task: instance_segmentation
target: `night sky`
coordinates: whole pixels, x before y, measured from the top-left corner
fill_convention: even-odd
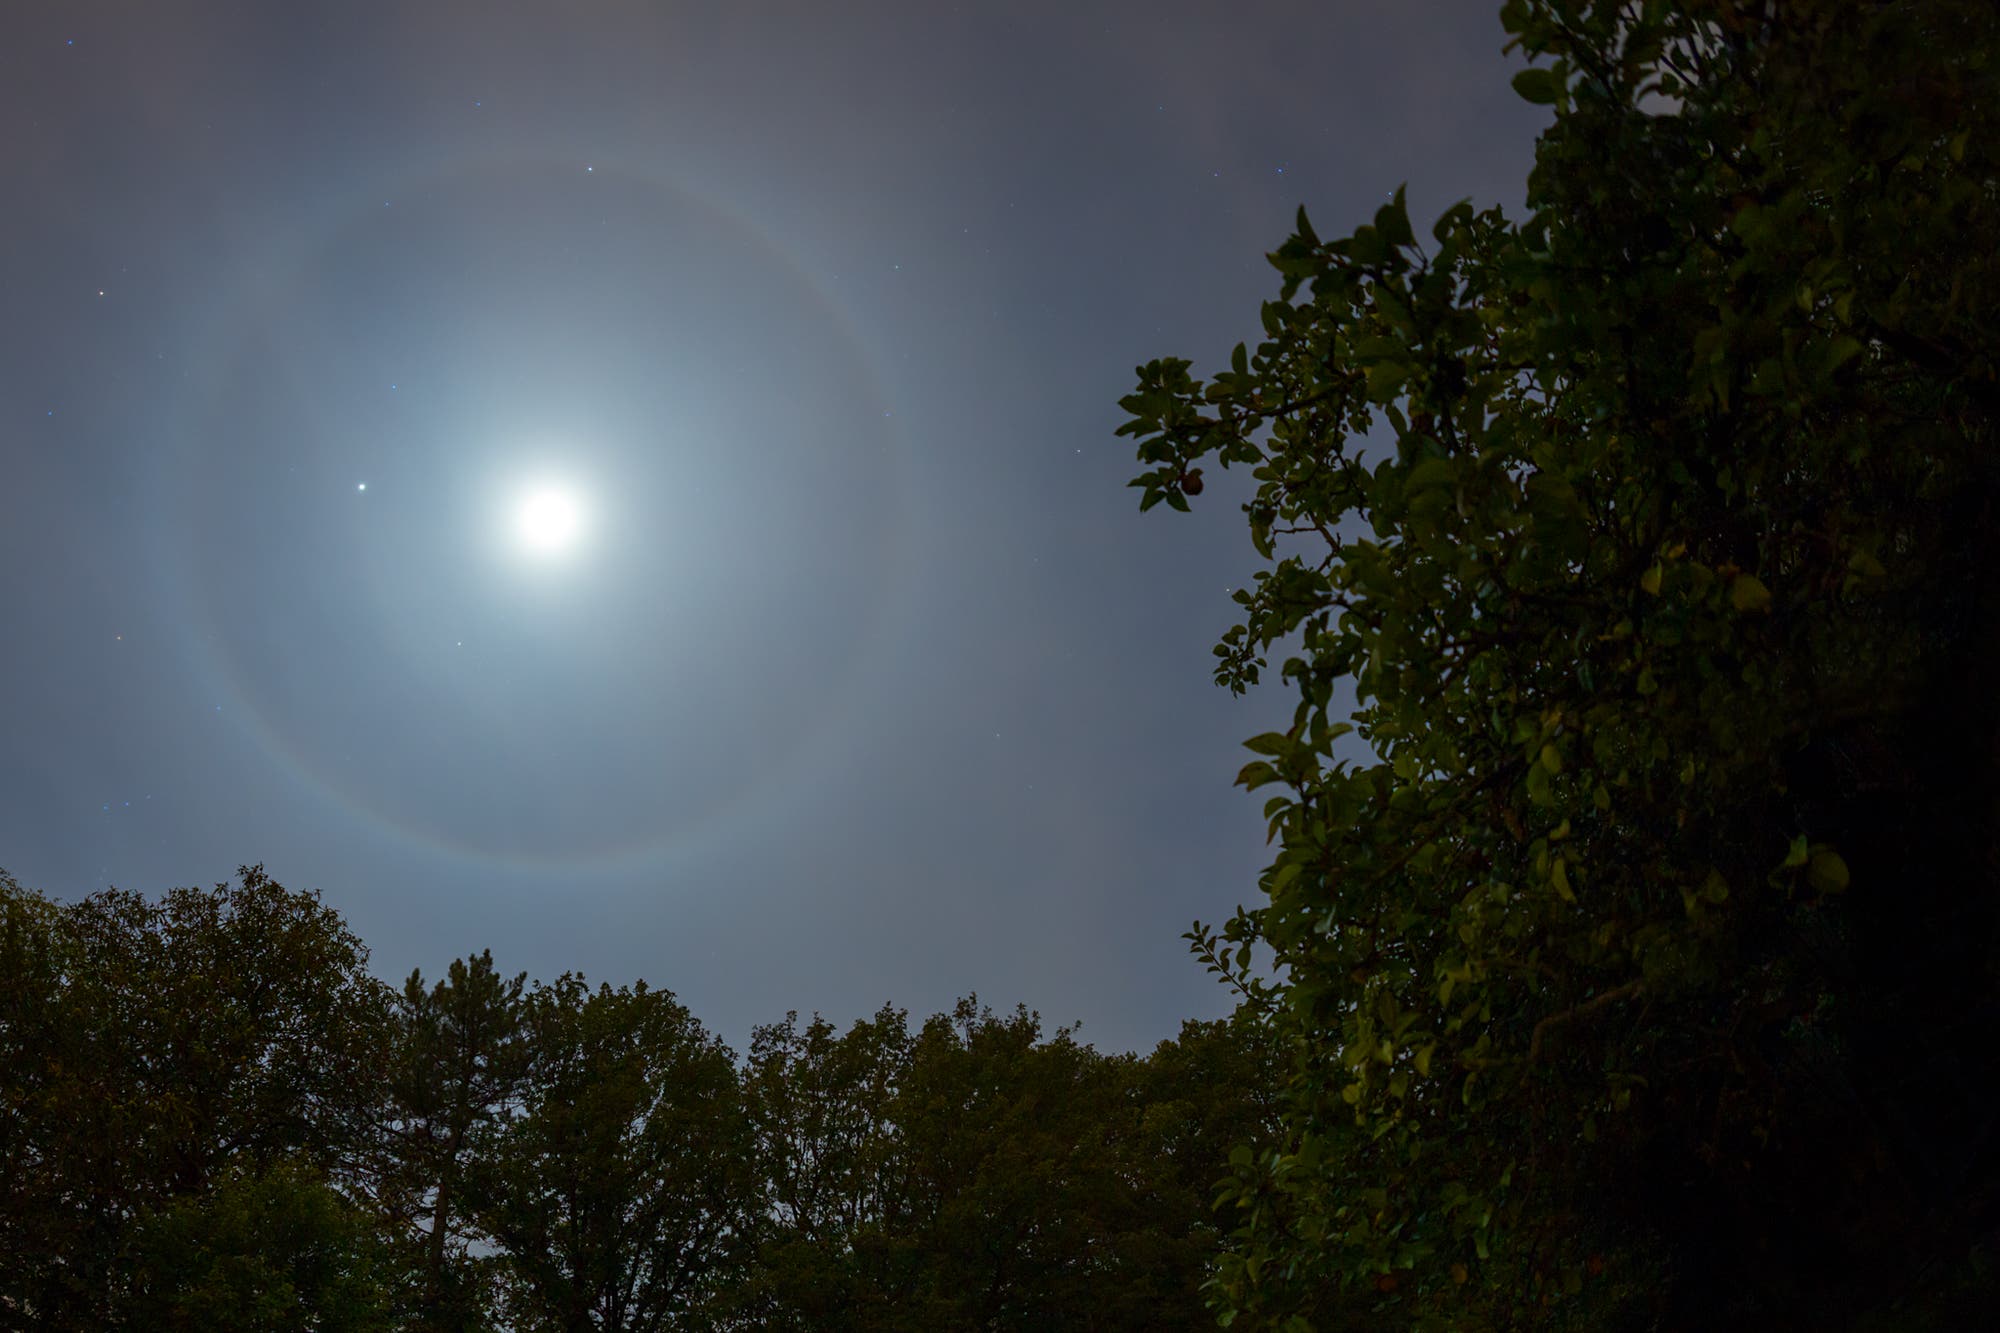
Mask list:
[[[1101,1049],[1142,1047],[1230,1004],[1178,936],[1252,898],[1266,854],[1255,800],[1231,788],[1242,738],[1289,719],[1282,695],[1237,699],[1210,684],[1211,649],[1254,565],[1234,479],[1214,479],[1195,515],[1137,514],[1130,443],[1113,437],[1135,363],[1168,354],[1215,365],[1277,289],[1266,262],[1303,202],[1323,235],[1358,225],[1405,179],[1419,229],[1458,197],[1517,206],[1541,115],[1512,94],[1495,0],[1089,4],[131,3],[18,2],[0,22],[0,867],[54,896],[218,882],[248,861],[339,909],[390,980],[488,946],[501,970],[664,985],[734,1045],[790,1008],[846,1021],[890,1001],[923,1015],[966,993],[1073,1022]]]

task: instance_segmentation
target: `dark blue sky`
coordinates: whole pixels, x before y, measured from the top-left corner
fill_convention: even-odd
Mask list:
[[[0,703],[0,867],[56,896],[218,881],[251,860],[340,909],[390,979],[489,946],[503,969],[665,985],[732,1042],[793,1007],[845,1021],[888,1001],[927,1013],[966,993],[1073,1021],[1101,1048],[1140,1047],[1228,1004],[1178,935],[1252,897],[1265,853],[1254,801],[1231,789],[1240,740],[1289,714],[1282,698],[1237,700],[1209,684],[1210,649],[1254,563],[1229,484],[1193,515],[1137,514],[1117,406],[1138,361],[1175,353],[1211,365],[1256,325],[1275,278],[1263,261],[1305,203],[1323,235],[1360,223],[1403,180],[1423,219],[1461,197],[1516,206],[1540,116],[1512,95],[1495,0],[1293,4],[382,4],[12,4],[0,18]],[[585,516],[573,547],[537,556],[513,529],[524,495],[562,486]]]

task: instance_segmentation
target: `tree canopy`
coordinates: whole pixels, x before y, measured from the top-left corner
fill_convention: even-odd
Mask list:
[[[1217,650],[1216,680],[1240,692],[1276,670],[1297,706],[1290,728],[1254,738],[1239,783],[1262,794],[1276,850],[1255,907],[1192,936],[1198,952],[1276,1026],[1289,1057],[1277,1143],[1238,1153],[1224,1201],[1237,1226],[1212,1289],[1224,1319],[1302,1327],[1836,1326],[1954,1261],[1995,1217],[1996,889],[1996,451],[2000,186],[1994,7],[1982,0],[1508,0],[1503,25],[1530,61],[1513,86],[1550,110],[1520,220],[1458,204],[1419,239],[1400,192],[1351,235],[1322,240],[1305,216],[1271,259],[1282,279],[1257,343],[1205,380],[1178,358],[1143,365],[1122,432],[1137,439],[1143,505],[1188,509],[1208,464],[1250,470],[1243,508],[1259,565]]]
[[[352,1170],[373,1130],[376,1064],[388,1020],[380,984],[366,970],[367,950],[315,896],[288,892],[256,867],[209,891],[179,888],[156,900],[113,889],[61,907],[0,877],[0,1169],[6,1173],[0,1208],[0,1306],[37,1327],[98,1327],[112,1319],[116,1293],[133,1280],[134,1239],[155,1214],[175,1237],[201,1233],[242,1241],[244,1220],[270,1208],[345,1223],[296,1184],[301,1175],[328,1181]],[[198,1217],[179,1206],[191,1200],[213,1200],[223,1211]]]
[[[398,993],[366,972],[367,951],[325,904],[246,867],[235,882],[148,898],[115,890],[60,904],[0,876],[0,1329],[519,1330],[1179,1328],[1210,1323],[1200,1288],[1221,1237],[1208,1212],[1214,1178],[1229,1146],[1267,1124],[1268,1046],[1249,1022],[1190,1024],[1148,1057],[1102,1054],[1023,1009],[999,1015],[971,999],[915,1025],[894,1007],[847,1027],[792,1016],[759,1030],[742,1061],[664,989],[504,977],[486,952],[453,961],[435,983],[414,972]]]

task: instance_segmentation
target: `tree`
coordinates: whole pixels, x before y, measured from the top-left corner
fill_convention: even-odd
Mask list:
[[[1191,1024],[1147,1058],[1100,1055],[1064,1028],[1047,1036],[1032,1013],[994,1014],[970,998],[911,1032],[905,1012],[887,1007],[842,1033],[817,1016],[802,1028],[794,1015],[757,1031],[745,1075],[767,1203],[755,1262],[733,1311],[753,1327],[822,1330],[1021,1328],[1166,1329],[1209,1325],[1198,1288],[1217,1244],[1208,1213],[1214,1179],[1230,1146],[1257,1131],[1269,1070],[1252,1023]]]
[[[260,1175],[231,1173],[206,1194],[180,1197],[138,1220],[130,1242],[131,1289],[122,1313],[127,1327],[187,1333],[285,1333],[302,1328],[328,1333],[378,1333],[392,1327],[393,1282],[384,1237],[369,1214],[331,1187],[317,1168],[282,1161]]]
[[[1062,1028],[1044,1042],[1039,1017],[1022,1008],[1001,1016],[966,997],[947,1015],[933,1015],[915,1034],[893,1109],[898,1130],[893,1207],[862,1256],[881,1276],[904,1327],[997,1328],[1062,1327],[1078,1321],[1071,1309],[1093,1229],[1082,1197],[1093,1167],[1109,1166],[1094,1151],[1106,1084],[1101,1058]]]
[[[97,1211],[75,1204],[75,1167],[83,1149],[94,1142],[90,1118],[79,1124],[74,1117],[102,1110],[101,1100],[77,1094],[78,1072],[86,1068],[86,1035],[64,1018],[64,982],[75,970],[75,940],[64,930],[60,907],[0,871],[0,1253],[9,1257],[0,1266],[0,1328],[18,1328],[38,1319],[63,1327],[84,1297],[73,1277],[79,1259],[108,1250]]]
[[[290,1161],[330,1179],[353,1173],[376,1120],[385,994],[366,968],[367,950],[315,895],[289,892],[255,867],[244,867],[233,884],[173,890],[157,901],[114,889],[62,906],[5,882],[0,947],[6,954],[4,1052],[8,1059],[5,1127],[12,1176],[4,1212],[13,1261],[5,1266],[6,1311],[33,1328],[100,1327],[113,1320],[124,1290],[127,1241],[138,1219],[208,1195],[225,1179],[258,1178]]]
[[[1270,1143],[1276,1129],[1279,1070],[1268,1028],[1252,1011],[1242,1010],[1228,1020],[1184,1022],[1177,1037],[1160,1043],[1146,1058],[1129,1062],[1123,1101],[1114,1113],[1112,1133],[1122,1181],[1134,1197],[1128,1225],[1112,1246],[1123,1274],[1116,1292],[1106,1287],[1101,1296],[1113,1314],[1092,1326],[1145,1328],[1212,1327],[1200,1292],[1221,1247],[1222,1233],[1212,1201],[1232,1150]]]
[[[801,1029],[795,1015],[755,1030],[743,1077],[764,1201],[755,1265],[732,1302],[741,1315],[760,1327],[829,1330],[881,1327],[890,1316],[894,1293],[862,1261],[900,1205],[895,1095],[909,1064],[911,1041],[905,1012],[886,1006],[870,1019],[855,1022],[844,1035],[816,1015]]]
[[[525,997],[525,1020],[529,1057],[517,1114],[486,1142],[486,1154],[467,1183],[480,1229],[498,1245],[507,1279],[507,1312],[517,1327],[631,1333],[702,1326],[723,1285],[735,1276],[757,1197],[748,1130],[732,1056],[670,993],[645,987],[590,989],[580,976],[567,974]]]
[[[1167,1162],[1147,1122],[1142,1061],[1101,1055],[1064,1028],[1044,1036],[1039,1017],[1023,1008],[999,1015],[967,997],[948,1015],[934,1015],[916,1032],[892,1102],[896,1133],[883,1219],[857,1239],[855,1261],[894,1318],[865,1326],[918,1329],[1169,1328],[1202,1322],[1194,1283],[1209,1253],[1198,1232],[1206,1198],[1191,1217],[1170,1205],[1187,1200],[1161,1185]]]
[[[2000,659],[1994,423],[2000,239],[1996,11],[1983,0],[1508,0],[1503,22],[1533,61],[1514,86],[1555,116],[1538,145],[1526,220],[1455,206],[1419,246],[1400,192],[1366,227],[1325,242],[1306,220],[1272,258],[1284,285],[1262,314],[1266,340],[1205,382],[1178,358],[1142,366],[1122,432],[1138,439],[1143,507],[1188,508],[1206,462],[1253,469],[1246,513],[1260,568],[1217,652],[1217,681],[1239,691],[1257,682],[1282,645],[1281,680],[1298,698],[1292,727],[1254,738],[1239,783],[1261,791],[1277,847],[1257,908],[1191,937],[1290,1051],[1278,1144],[1239,1156],[1224,1202],[1239,1223],[1213,1289],[1221,1312],[1262,1324],[1679,1326],[1826,1325],[1899,1293],[1923,1265],[1962,1253],[1995,1203],[1996,1122],[1986,1103],[2000,1040],[1994,961],[2000,718],[1989,683]]]
[[[389,1074],[390,1109],[382,1140],[381,1201],[415,1237],[417,1285],[413,1298],[416,1327],[431,1330],[484,1328],[490,1323],[484,1267],[470,1252],[471,1242],[480,1238],[464,1204],[465,1182],[473,1163],[513,1105],[527,1067],[528,1048],[522,1026],[525,973],[507,981],[496,972],[489,951],[450,963],[446,977],[426,989],[420,972],[412,971],[394,1011],[394,1055]]]
[[[228,1166],[245,1165],[258,1173],[287,1158],[299,1158],[329,1170],[353,1165],[373,1126],[378,1100],[376,1076],[386,1017],[386,991],[367,970],[367,948],[315,894],[291,893],[258,867],[242,867],[234,884],[172,890],[157,902],[117,889],[89,896],[67,909],[68,924],[81,942],[77,970],[67,982],[85,1029],[101,1040],[95,1072],[124,1080],[120,1098],[139,1119],[128,1127],[126,1168],[153,1195],[201,1192]]]

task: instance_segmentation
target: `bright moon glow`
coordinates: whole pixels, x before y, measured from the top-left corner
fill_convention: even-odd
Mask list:
[[[573,545],[580,534],[583,516],[580,504],[571,492],[546,486],[527,493],[520,501],[516,511],[516,533],[525,547],[536,554],[555,554]]]

